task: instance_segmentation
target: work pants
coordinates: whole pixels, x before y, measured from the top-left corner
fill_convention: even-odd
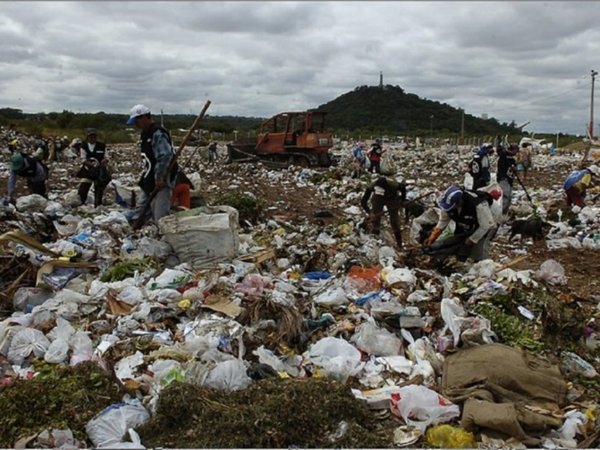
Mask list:
[[[108,183],[103,181],[94,181],[87,179],[83,179],[79,185],[78,194],[80,198],[82,204],[86,204],[88,194],[93,182],[94,186],[94,206],[97,207],[102,205],[103,195]]]
[[[27,180],[27,184],[29,189],[32,194],[37,194],[46,197],[46,180],[38,181],[32,181],[32,180],[28,178]]]
[[[584,199],[585,194],[581,192],[574,186],[573,186],[566,191],[566,199],[567,207],[572,207],[570,206],[575,205],[583,208],[585,206]]]
[[[402,247],[401,224],[399,212],[400,207],[399,200],[385,200],[383,196],[374,195],[371,201],[372,211],[375,216],[372,223],[372,230],[374,234],[379,234],[381,226],[381,220],[383,215],[384,207],[388,210],[391,228],[397,243],[398,247]]]
[[[502,196],[502,213],[503,215],[507,214],[509,208],[511,203],[512,191],[512,187],[507,179],[503,179],[498,182],[502,190],[503,195]]]

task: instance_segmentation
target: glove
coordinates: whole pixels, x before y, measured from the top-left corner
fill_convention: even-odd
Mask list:
[[[428,247],[432,245],[435,241],[441,234],[442,233],[442,229],[438,228],[434,228],[427,239],[425,240],[424,245],[424,246]]]

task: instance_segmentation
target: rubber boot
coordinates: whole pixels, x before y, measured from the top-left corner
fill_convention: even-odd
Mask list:
[[[402,236],[400,231],[396,231],[395,233],[394,231],[394,236],[396,240],[397,246],[400,250],[402,247]]]

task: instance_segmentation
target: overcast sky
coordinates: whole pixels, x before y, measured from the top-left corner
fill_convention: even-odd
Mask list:
[[[503,122],[529,123],[525,131],[584,134],[590,117],[591,69],[600,70],[600,8],[598,2],[487,2],[374,2],[370,1],[302,2],[124,2],[15,2],[0,3],[0,107],[13,107],[28,112],[56,111],[128,113],[135,103],[144,103],[155,113],[198,113],[208,98],[212,103],[207,114],[269,117],[281,111],[314,108],[362,85],[377,85],[382,70],[385,84],[397,85],[417,96],[450,104],[478,117],[485,113]],[[600,106],[594,119],[595,135],[600,134]]]

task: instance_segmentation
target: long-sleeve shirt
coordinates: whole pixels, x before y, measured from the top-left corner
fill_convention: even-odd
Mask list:
[[[155,131],[152,137],[152,147],[156,161],[154,173],[155,180],[164,179],[169,182],[167,175],[167,170],[173,155],[172,147],[166,134],[159,129]]]
[[[10,169],[8,178],[7,189],[8,196],[12,196],[12,195],[16,188],[17,176],[16,172]],[[36,164],[35,173],[33,177],[31,177],[31,182],[40,182],[46,179],[46,173],[44,169],[41,164]]]
[[[472,242],[477,243],[495,224],[491,210],[487,202],[483,201],[476,206],[476,214],[478,226],[475,230],[469,237]],[[439,219],[436,227],[443,230],[449,223],[452,219],[448,213],[448,212],[441,210]]]

